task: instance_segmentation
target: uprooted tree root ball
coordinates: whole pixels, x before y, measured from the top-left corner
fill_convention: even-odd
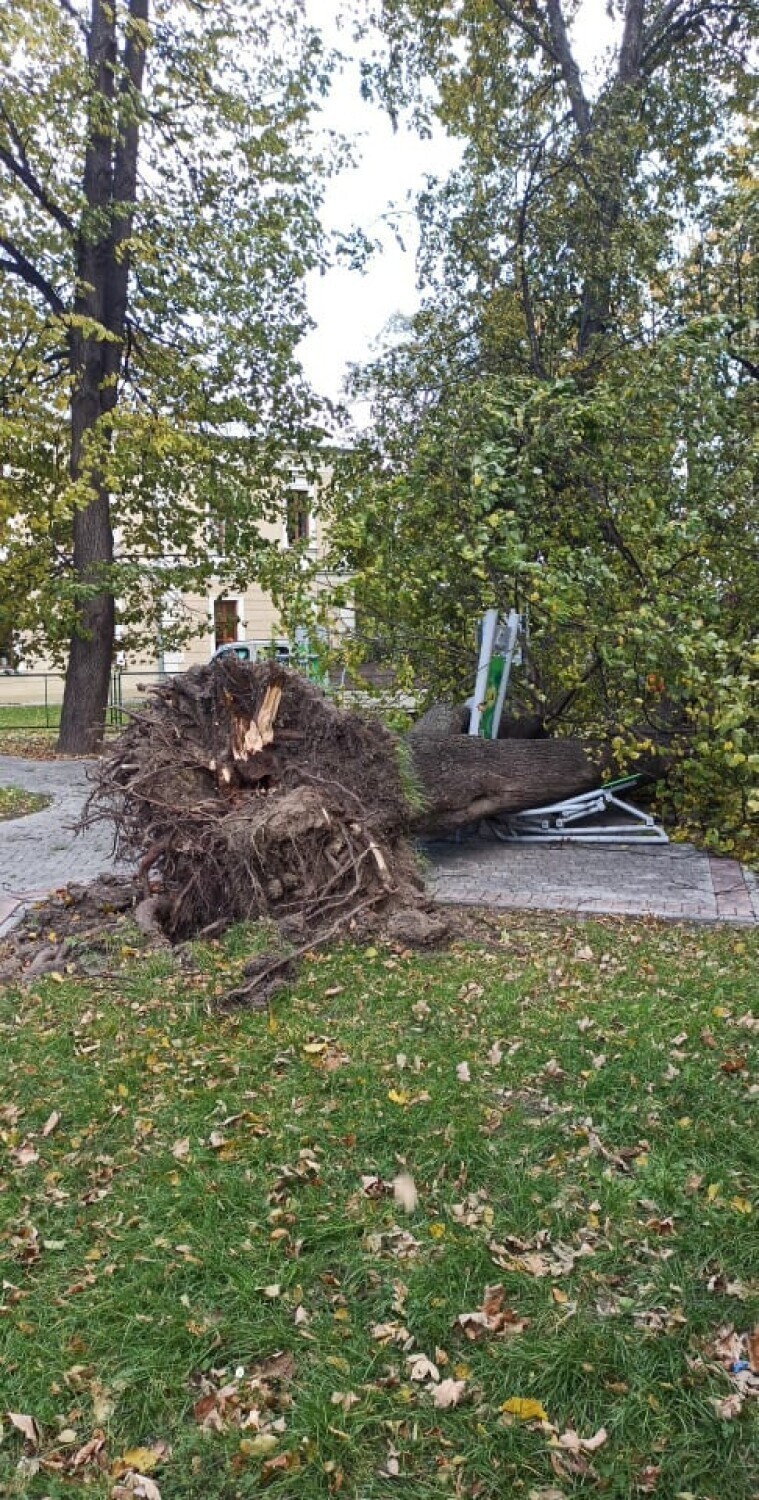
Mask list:
[[[342,711],[302,676],[269,663],[252,665],[230,657],[192,669],[148,690],[145,706],[103,756],[84,819],[110,818],[115,826],[117,853],[137,859],[145,896],[153,893],[156,923],[172,941],[220,931],[234,921],[273,918],[295,945],[312,946],[370,910],[414,906],[422,889],[414,852],[406,837],[411,815],[403,780],[398,742],[381,724]]]

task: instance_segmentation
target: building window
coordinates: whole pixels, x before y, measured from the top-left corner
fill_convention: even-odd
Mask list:
[[[293,546],[299,543],[308,541],[311,533],[311,520],[309,506],[309,497],[307,491],[297,489],[290,492],[287,497],[286,530],[288,545]]]
[[[217,598],[214,602],[214,623],[215,649],[238,640],[239,608],[239,603],[238,599]]]

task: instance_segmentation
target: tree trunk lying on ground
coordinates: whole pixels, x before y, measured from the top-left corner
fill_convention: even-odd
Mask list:
[[[486,819],[553,802],[591,789],[598,784],[599,773],[579,741],[570,739],[542,740],[499,740],[494,742],[461,734],[447,736],[409,735],[413,763],[425,798],[425,810],[415,821],[416,829],[427,832],[453,830]]]

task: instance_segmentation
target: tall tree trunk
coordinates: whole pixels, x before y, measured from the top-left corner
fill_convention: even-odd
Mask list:
[[[118,56],[116,5],[105,0],[92,0],[88,52],[92,84],[90,123],[84,173],[84,208],[77,243],[77,290],[70,344],[70,362],[73,381],[70,473],[73,480],[84,480],[92,498],[75,513],[73,528],[73,564],[75,578],[84,590],[76,599],[76,620],[70,643],[58,746],[62,753],[92,753],[102,741],[109,693],[115,634],[115,604],[110,574],[114,551],[110,498],[99,462],[88,450],[88,441],[101,426],[100,441],[108,441],[107,422],[117,403],[127,313],[129,257],[125,244],[131,231],[136,196],[139,137],[137,104],[143,85],[149,0],[129,0],[126,35],[121,62],[120,99],[116,87]],[[96,336],[75,319],[99,324]]]

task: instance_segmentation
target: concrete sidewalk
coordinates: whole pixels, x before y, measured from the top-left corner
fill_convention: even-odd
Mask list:
[[[429,890],[439,902],[506,909],[565,912],[576,916],[611,914],[750,926],[759,922],[759,885],[755,877],[733,860],[717,858],[687,845],[508,844],[472,837],[457,841],[432,841],[425,846]],[[94,761],[36,761],[0,755],[0,785],[12,785],[51,796],[51,807],[24,818],[0,822],[0,936],[18,921],[27,905],[72,881],[87,883],[102,872],[126,871],[113,860],[111,834],[105,823],[78,835],[73,831],[89,790],[88,775]]]

